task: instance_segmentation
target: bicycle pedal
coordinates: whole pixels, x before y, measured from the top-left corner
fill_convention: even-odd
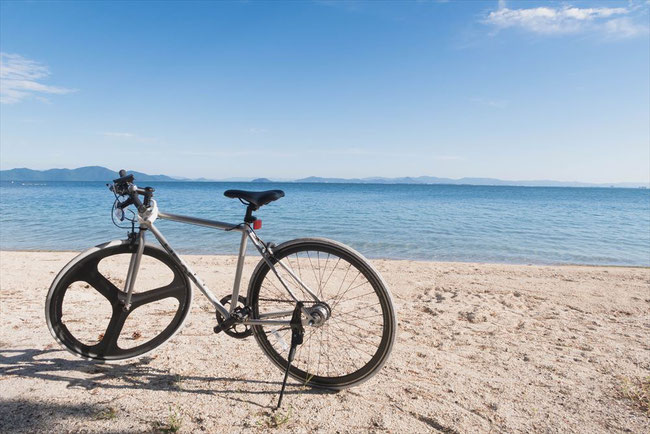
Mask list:
[[[219,333],[222,331],[228,333],[228,330],[237,322],[237,318],[236,316],[232,316],[226,320],[219,320],[219,316],[218,319],[218,325],[213,328],[214,333]]]

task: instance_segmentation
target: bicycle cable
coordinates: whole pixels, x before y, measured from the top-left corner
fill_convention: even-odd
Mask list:
[[[133,229],[135,224],[136,219],[136,215],[131,209],[127,208],[128,211],[132,214],[132,218],[129,218],[124,215],[124,209],[122,209],[123,217],[121,221],[127,220],[131,223],[130,227],[126,226],[122,226],[118,224],[115,220],[115,211],[117,208],[116,204],[121,203],[117,194],[114,192],[115,200],[112,206],[111,211],[111,219],[113,224],[117,227],[121,229]]]

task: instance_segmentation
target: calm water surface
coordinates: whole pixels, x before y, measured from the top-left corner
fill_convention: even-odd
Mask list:
[[[297,237],[320,236],[336,239],[350,245],[369,257],[430,260],[552,264],[563,263],[629,265],[650,265],[650,190],[591,188],[552,188],[422,185],[299,184],[291,183],[152,183],[160,209],[164,211],[236,223],[243,219],[244,205],[221,194],[227,189],[283,189],[287,196],[262,208],[255,214],[264,221],[259,235],[266,241],[280,242]],[[110,216],[113,197],[103,182],[52,182],[40,183],[0,182],[0,249],[7,250],[80,250],[111,239],[124,238],[126,230],[113,227]],[[236,253],[239,235],[160,220],[156,224],[176,249],[186,253]]]

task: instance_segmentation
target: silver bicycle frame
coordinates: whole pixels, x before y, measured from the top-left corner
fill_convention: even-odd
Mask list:
[[[321,302],[316,294],[288,267],[280,260],[274,260],[272,251],[257,235],[247,223],[233,224],[199,218],[160,212],[155,201],[151,200],[152,204],[144,213],[139,213],[138,218],[140,225],[140,231],[137,239],[138,247],[132,255],[126,280],[125,289],[127,293],[127,309],[130,305],[131,295],[133,290],[145,244],[145,231],[150,230],[162,246],[188,277],[200,290],[225,319],[229,318],[237,305],[237,301],[239,295],[242,273],[248,239],[252,242],[266,263],[274,273],[282,285],[294,301],[299,301],[295,294],[290,288],[288,283],[278,272],[274,266],[278,265],[287,272],[298,285],[313,298],[314,302]],[[231,299],[230,309],[226,308],[193,270],[174,250],[163,235],[153,223],[158,218],[188,224],[197,225],[227,231],[241,232],[241,238]],[[290,320],[272,319],[292,316],[293,310],[262,313],[259,319],[250,319],[243,321],[243,324],[254,325],[290,325]],[[303,311],[307,318],[304,323],[309,324],[313,319],[307,308],[303,306]]]

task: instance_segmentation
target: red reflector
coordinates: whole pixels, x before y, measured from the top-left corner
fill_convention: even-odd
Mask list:
[[[262,221],[260,220],[255,220],[253,223],[253,229],[257,230],[262,228]]]

